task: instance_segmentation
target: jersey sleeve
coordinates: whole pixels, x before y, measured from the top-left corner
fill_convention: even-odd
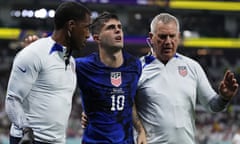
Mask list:
[[[40,70],[40,62],[39,57],[30,52],[21,51],[15,58],[12,68],[9,80],[8,85],[5,103],[6,111],[8,116],[12,123],[13,123],[20,128],[25,127],[29,124],[28,123],[23,109],[23,105],[24,101],[31,89],[37,77]]]
[[[212,87],[209,81],[205,72],[198,62],[196,65],[197,81],[197,96],[199,101],[206,109],[211,111],[210,106],[209,108],[209,103],[217,94],[213,88]]]

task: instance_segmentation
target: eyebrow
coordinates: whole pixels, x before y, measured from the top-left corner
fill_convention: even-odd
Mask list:
[[[177,36],[176,35],[176,34],[158,34],[158,37],[162,39],[166,39],[168,35],[170,38]]]
[[[111,24],[106,26],[107,29],[113,27],[118,26],[116,27],[121,27],[123,25],[119,24]]]

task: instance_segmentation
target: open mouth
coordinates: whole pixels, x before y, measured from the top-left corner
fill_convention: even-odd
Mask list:
[[[116,35],[115,40],[120,41],[122,40],[121,36],[117,36]]]

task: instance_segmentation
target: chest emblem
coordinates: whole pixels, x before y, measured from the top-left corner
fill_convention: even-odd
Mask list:
[[[120,86],[122,82],[121,72],[111,72],[111,77],[110,75],[111,79],[111,84],[115,86],[116,87]]]
[[[184,77],[188,74],[186,66],[178,66],[178,71],[180,75]]]

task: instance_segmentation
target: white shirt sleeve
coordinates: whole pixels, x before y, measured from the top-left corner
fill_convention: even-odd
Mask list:
[[[198,99],[202,105],[210,111],[213,112],[212,108],[209,104],[211,103],[209,103],[216,95],[217,97],[217,93],[216,92],[212,87],[206,75],[206,74],[200,65],[198,64],[196,69],[197,71],[198,78],[197,82],[198,80],[197,87],[197,91]]]
[[[21,50],[15,58],[12,68],[11,74],[9,79],[7,93],[5,102],[6,112],[11,122],[15,124],[18,128],[23,128],[28,126],[28,122],[26,116],[24,112],[24,108],[22,107],[27,107],[27,101],[25,101],[25,99],[28,95],[28,94],[32,87],[38,75],[40,67],[40,62],[38,58],[38,57],[28,50],[29,51]]]

